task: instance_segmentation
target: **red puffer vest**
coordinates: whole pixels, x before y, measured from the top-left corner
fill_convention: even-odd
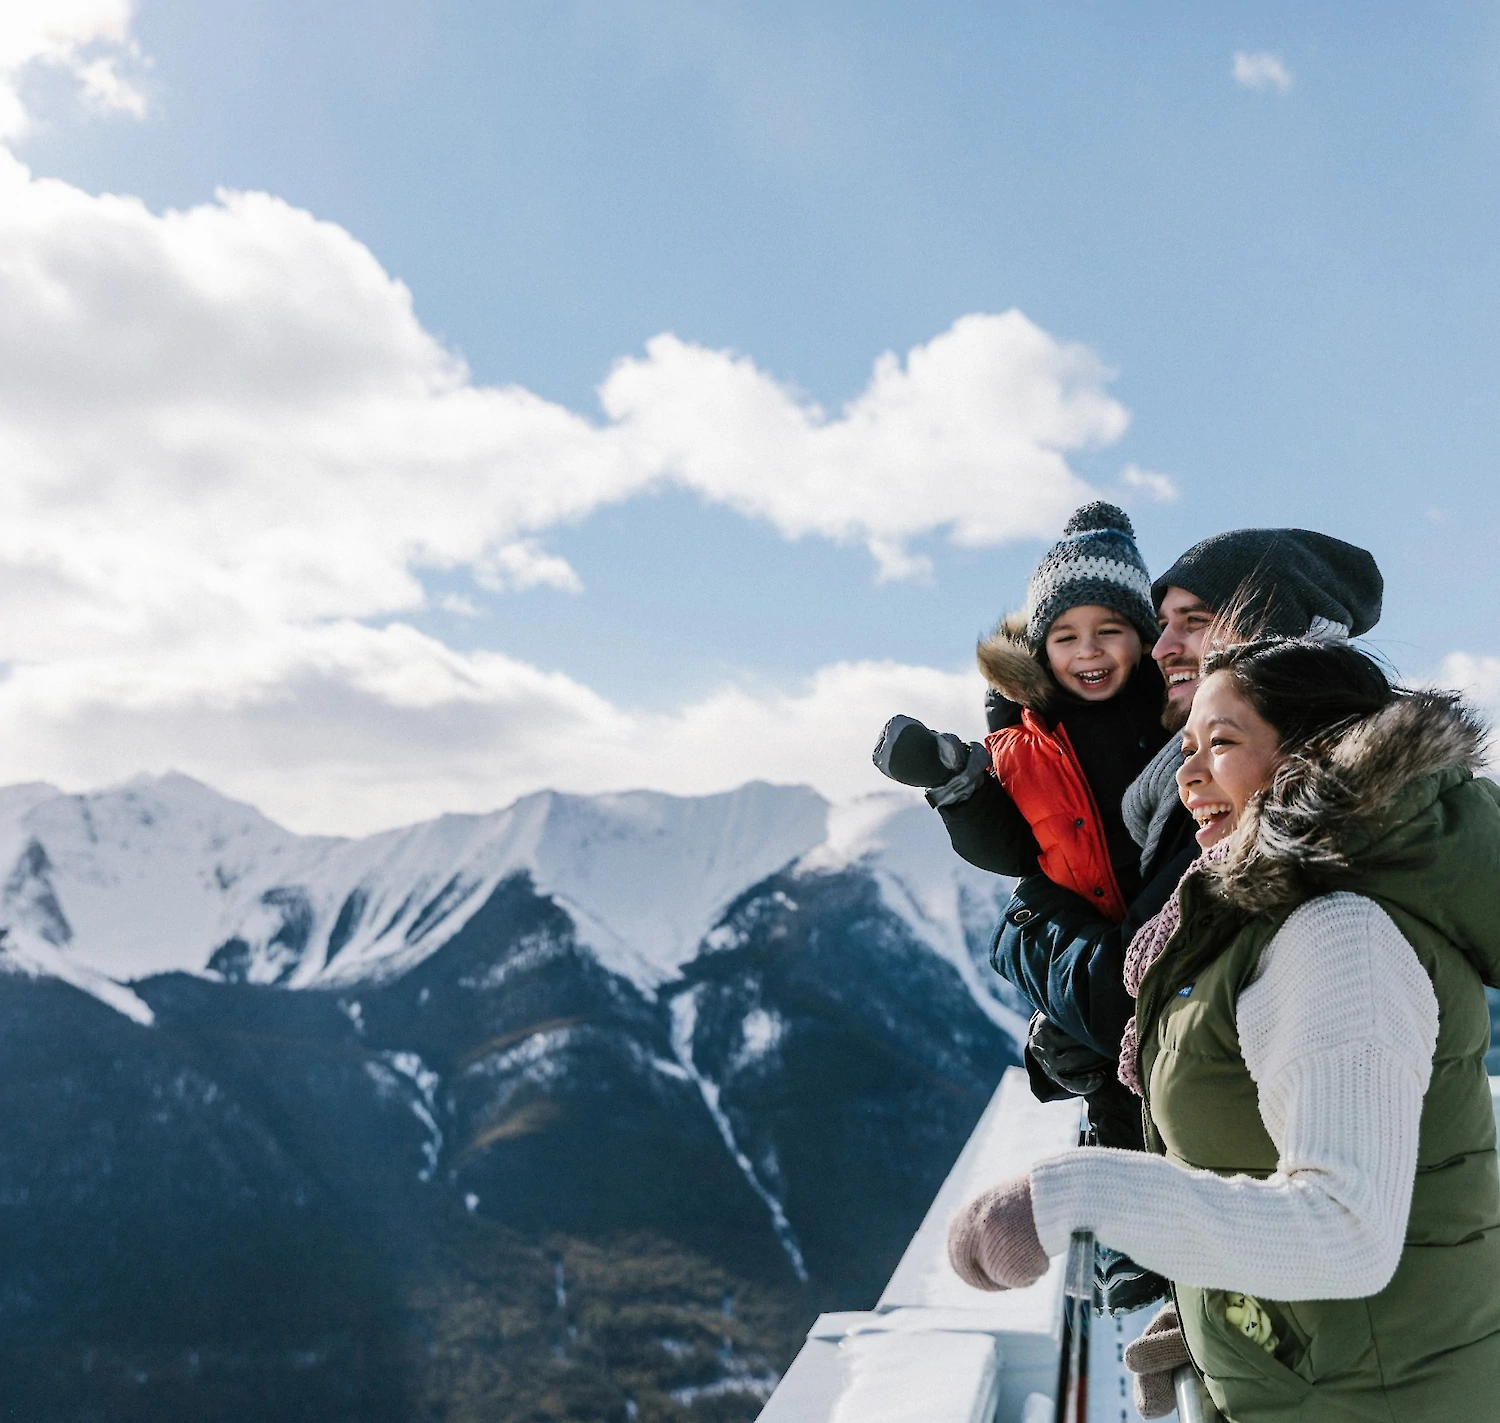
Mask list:
[[[991,733],[985,740],[994,773],[1032,829],[1040,850],[1039,867],[1048,878],[1084,897],[1116,923],[1125,917],[1126,905],[1111,864],[1099,808],[1063,725],[1051,728],[1030,708],[1023,711],[1020,723]]]

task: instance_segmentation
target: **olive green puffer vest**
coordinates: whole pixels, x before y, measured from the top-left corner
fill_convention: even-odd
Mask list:
[[[1377,830],[1365,835],[1337,888],[1366,895],[1390,914],[1431,977],[1441,1014],[1435,1060],[1421,1118],[1418,1168],[1404,1250],[1394,1278],[1379,1294],[1360,1300],[1262,1302],[1279,1342],[1271,1354],[1226,1322],[1224,1291],[1177,1285],[1184,1338],[1216,1404],[1233,1423],[1443,1423],[1448,1420],[1500,1420],[1500,1192],[1494,1118],[1484,1059],[1490,1037],[1483,983],[1500,975],[1500,788],[1453,767],[1413,779],[1387,804]],[[1196,870],[1182,885],[1182,924],[1142,981],[1137,1014],[1148,1147],[1184,1167],[1265,1178],[1275,1170],[1278,1156],[1259,1115],[1256,1088],[1240,1055],[1235,1006],[1275,932],[1308,893],[1272,895],[1273,907],[1232,905],[1207,870]]]

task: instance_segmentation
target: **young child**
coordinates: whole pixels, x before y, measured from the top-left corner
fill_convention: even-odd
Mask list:
[[[945,817],[958,849],[963,836],[991,841],[985,861],[1012,864],[1023,874],[1032,860],[1053,881],[1075,891],[1117,921],[1139,886],[1139,851],[1120,812],[1123,792],[1167,738],[1160,719],[1165,690],[1155,663],[1145,654],[1158,632],[1146,569],[1127,516],[1113,505],[1097,501],[1076,511],[1031,577],[1025,612],[1009,616],[977,648],[978,663],[990,687],[985,706],[990,731],[981,751],[953,736],[938,736],[909,717],[892,718],[875,750],[876,766],[898,781],[928,787],[932,803],[946,809],[944,791],[952,782],[992,774],[1005,795],[965,796]],[[984,826],[964,825],[962,815],[983,814]]]
[[[1076,511],[1031,577],[1025,611],[1006,618],[976,649],[989,689],[985,702],[989,733],[982,745],[935,733],[908,717],[892,718],[875,749],[876,767],[904,783],[929,787],[928,799],[940,810],[956,851],[982,868],[1022,876],[1038,869],[1118,922],[1140,890],[1140,849],[1127,830],[1121,809],[1124,792],[1168,738],[1161,719],[1166,693],[1160,673],[1147,651],[1159,634],[1149,579],[1127,516],[1113,505],[1097,501]],[[1087,1099],[1090,1122],[1101,1145],[1142,1148],[1137,1106],[1111,1076],[1112,1059],[1052,1029],[1039,1009],[1047,996],[1024,975],[1054,968],[1028,959],[1010,982],[1035,1011],[1024,1059],[1035,1094],[1044,1101],[1078,1092]],[[1135,1309],[1160,1297],[1165,1283],[1118,1252],[1102,1251],[1096,1261],[1098,1289],[1110,1312]],[[1065,1064],[1071,1086],[1057,1086],[1053,1074]]]

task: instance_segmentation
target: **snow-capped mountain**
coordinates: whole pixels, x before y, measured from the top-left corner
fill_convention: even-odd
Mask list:
[[[584,797],[542,791],[493,814],[449,816],[364,838],[298,836],[193,779],[173,773],[90,794],[70,795],[37,784],[0,789],[0,926],[9,930],[17,966],[74,974],[81,986],[181,971],[246,982],[329,988],[387,979],[405,973],[451,940],[506,878],[523,871],[570,915],[582,942],[604,966],[652,995],[703,948],[719,915],[745,889],[789,865],[816,872],[867,864],[892,910],[961,974],[987,1012],[1009,1030],[1018,1025],[975,965],[973,946],[992,924],[1004,884],[954,857],[934,815],[912,796],[893,791],[834,809],[810,789],[753,783],[729,793],[691,799],[645,791]]]
[[[1022,1020],[982,961],[1004,883],[961,864],[928,807],[900,792],[832,808],[808,789],[753,784],[717,797],[534,795],[492,815],[452,816],[358,840],[298,836],[187,777],[168,776],[81,796],[29,785],[0,793],[0,1320],[0,1363],[17,1417],[254,1421],[276,1416],[420,1421],[499,1417],[679,1420],[712,1399],[715,1419],[751,1419],[818,1309],[871,1304],[1016,1049]]]

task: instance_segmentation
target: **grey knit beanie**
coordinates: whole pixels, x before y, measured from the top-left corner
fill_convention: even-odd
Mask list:
[[[1134,531],[1128,516],[1118,507],[1100,500],[1079,508],[1066,523],[1063,538],[1049,550],[1033,574],[1028,589],[1025,638],[1028,649],[1034,653],[1041,648],[1052,622],[1070,608],[1090,604],[1108,607],[1127,619],[1139,632],[1148,647],[1160,634],[1151,597],[1150,576],[1134,541]]]
[[[1173,585],[1193,594],[1216,613],[1226,610],[1237,598],[1244,600],[1240,611],[1261,632],[1296,637],[1311,634],[1358,636],[1374,626],[1382,613],[1383,579],[1372,555],[1361,548],[1317,532],[1293,528],[1242,529],[1216,535],[1193,546],[1154,582],[1150,594],[1157,607]]]

